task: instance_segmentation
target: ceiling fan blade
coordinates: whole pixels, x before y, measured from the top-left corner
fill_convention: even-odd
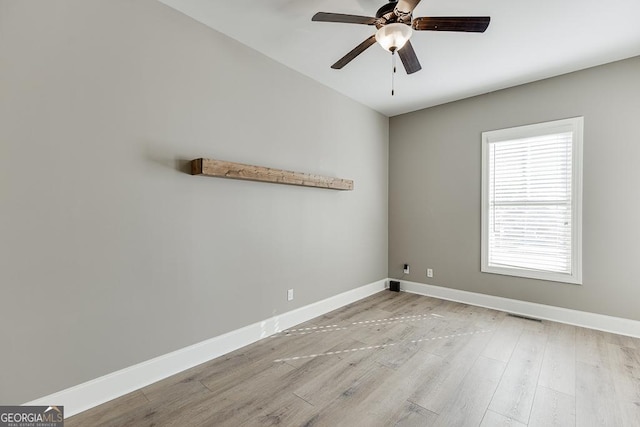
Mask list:
[[[372,35],[357,46],[334,64],[330,68],[337,69],[341,69],[359,55],[376,42],[375,35]]]
[[[318,12],[312,17],[312,21],[328,22],[361,24],[370,25],[374,25],[378,18],[355,15],[334,13]]]
[[[403,48],[398,51],[401,60],[407,73],[408,74],[412,74],[422,69],[418,59],[410,41],[407,41]]]
[[[403,23],[410,25],[411,23],[412,14],[414,9],[421,0],[398,0],[396,5],[393,11],[397,18],[396,22]]]
[[[411,14],[420,1],[421,0],[399,0],[396,5],[394,10],[398,16],[401,14]]]
[[[446,31],[467,32],[484,32],[487,28],[490,22],[490,17],[418,17],[413,20],[412,25],[414,30]]]

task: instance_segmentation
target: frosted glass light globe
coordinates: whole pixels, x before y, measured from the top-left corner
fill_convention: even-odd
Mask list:
[[[402,48],[412,35],[412,28],[406,24],[398,23],[392,23],[379,28],[375,35],[376,41],[386,50],[393,52]]]

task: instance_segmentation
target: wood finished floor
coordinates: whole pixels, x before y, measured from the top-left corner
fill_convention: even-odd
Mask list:
[[[385,291],[281,333],[67,419],[66,426],[368,426],[640,426],[640,339],[631,338],[547,321],[539,322],[509,316],[502,312],[410,294]]]

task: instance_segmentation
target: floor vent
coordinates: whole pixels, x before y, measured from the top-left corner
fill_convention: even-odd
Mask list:
[[[542,320],[521,315],[511,313],[507,313],[508,316],[519,318],[531,321],[542,322]]]

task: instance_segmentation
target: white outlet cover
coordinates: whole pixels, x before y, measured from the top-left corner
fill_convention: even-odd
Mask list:
[[[287,292],[287,300],[290,301],[294,299],[294,291],[293,289],[289,289]]]

